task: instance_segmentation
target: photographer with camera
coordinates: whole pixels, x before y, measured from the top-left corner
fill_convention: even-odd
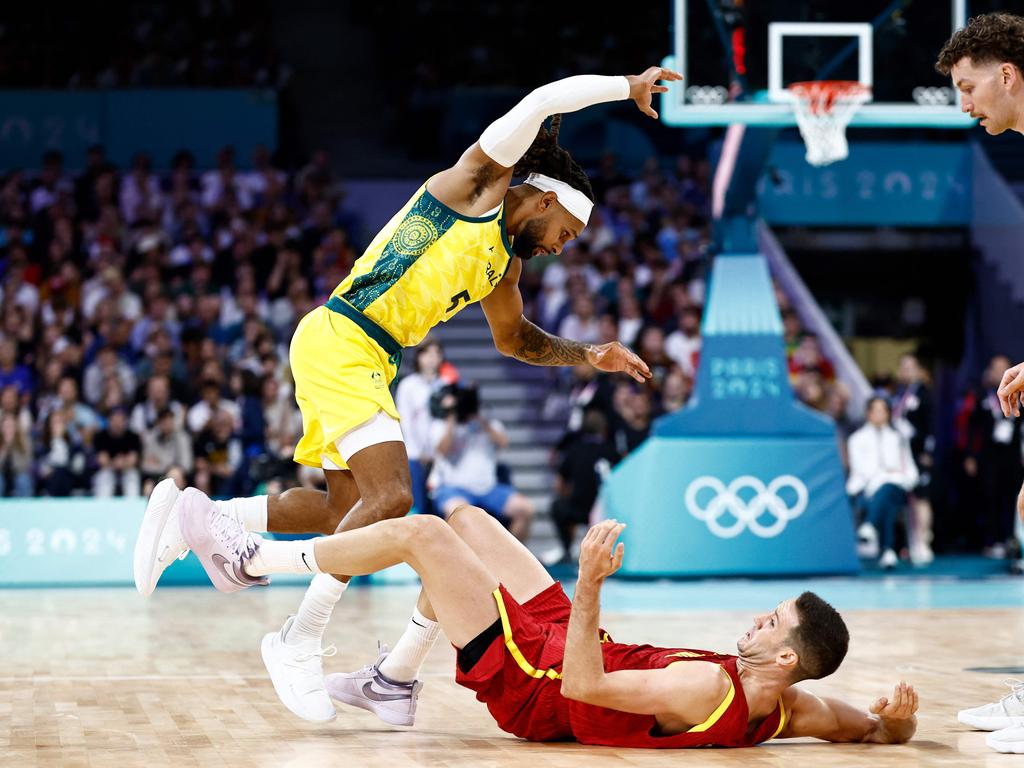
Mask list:
[[[437,392],[431,402],[434,419],[431,429],[435,460],[432,479],[434,507],[447,519],[458,507],[468,504],[481,507],[507,527],[520,542],[526,540],[534,511],[532,502],[508,484],[499,482],[497,451],[508,446],[508,438],[500,421],[485,418],[480,413],[477,388],[452,385]]]

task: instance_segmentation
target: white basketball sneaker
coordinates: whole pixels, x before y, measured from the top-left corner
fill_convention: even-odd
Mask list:
[[[138,592],[144,596],[152,594],[164,570],[177,559],[182,559],[188,554],[188,547],[181,532],[179,522],[179,500],[181,493],[172,478],[167,477],[155,486],[149,498],[135,546],[133,562],[134,579]]]
[[[337,649],[332,645],[325,649],[313,644],[289,644],[286,637],[296,618],[290,615],[280,631],[267,634],[262,640],[261,651],[263,660],[281,702],[294,714],[303,719],[313,722],[328,722],[335,719],[336,711],[326,690],[321,661],[322,657],[335,655]]]
[[[1011,687],[1012,691],[997,702],[973,708],[960,711],[957,716],[959,722],[979,730],[990,731],[997,731],[1024,725],[1024,682],[1015,679],[1011,679],[1004,682]]]
[[[1011,753],[1024,754],[1024,727],[1016,726],[996,731],[987,735],[985,740],[987,746],[996,751],[1002,753]]]
[[[418,695],[422,687],[422,682],[403,683],[391,680],[380,673],[379,668],[389,652],[388,646],[379,646],[380,655],[374,664],[352,673],[337,673],[326,676],[325,683],[330,696],[338,701],[370,711],[388,724],[400,726],[410,726],[414,724]]]

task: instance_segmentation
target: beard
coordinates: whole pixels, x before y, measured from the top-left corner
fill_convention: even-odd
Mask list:
[[[531,219],[524,226],[521,232],[514,238],[513,245],[513,250],[514,254],[523,260],[528,260],[532,258],[534,250],[538,247],[542,247],[540,241],[543,235],[544,229],[543,223],[537,219]]]

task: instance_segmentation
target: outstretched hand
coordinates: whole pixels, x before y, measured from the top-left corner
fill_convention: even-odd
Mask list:
[[[914,716],[918,709],[918,696],[912,685],[908,685],[905,681],[901,681],[896,687],[891,698],[881,697],[870,706],[870,712],[885,720],[905,720]]]
[[[659,67],[650,67],[643,74],[626,76],[630,87],[630,98],[634,101],[641,112],[657,120],[659,114],[651,107],[653,94],[666,92],[668,87],[656,84],[659,80],[668,81],[675,81],[682,80],[682,75],[675,71]]]
[[[586,353],[586,359],[593,367],[606,372],[625,372],[637,381],[642,383],[652,377],[651,371],[641,358],[619,342],[611,342],[606,344],[591,346]]]
[[[597,583],[618,570],[622,563],[624,548],[624,544],[620,542],[616,544],[619,535],[626,525],[615,520],[604,520],[591,528],[584,538],[581,544],[579,563],[579,580]]]
[[[997,393],[1004,417],[1020,416],[1021,397],[1024,393],[1024,363],[1020,363],[1004,371]]]

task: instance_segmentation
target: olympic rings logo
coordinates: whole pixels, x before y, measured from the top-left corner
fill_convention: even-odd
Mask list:
[[[745,475],[735,479],[727,486],[715,476],[701,476],[691,482],[685,492],[685,507],[694,517],[705,522],[708,528],[715,536],[726,539],[734,538],[747,529],[760,538],[771,538],[780,535],[789,522],[802,514],[807,507],[808,493],[806,485],[797,477],[790,475],[777,476],[767,486],[755,476]],[[796,494],[791,506],[778,494],[784,487]],[[710,491],[714,494],[708,501],[706,491]],[[701,506],[701,498],[706,499],[706,506]],[[733,523],[723,522],[723,517],[727,521],[731,516]]]

